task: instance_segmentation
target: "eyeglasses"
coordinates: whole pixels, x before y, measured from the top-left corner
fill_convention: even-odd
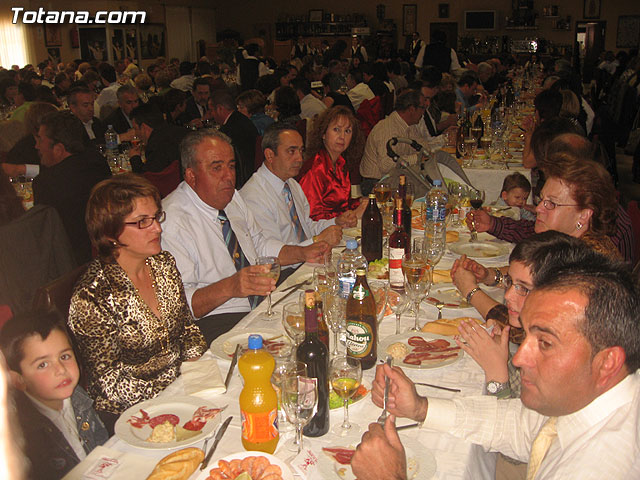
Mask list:
[[[506,273],[503,278],[503,283],[507,290],[512,286],[513,286],[517,294],[521,296],[527,296],[530,291],[530,289],[518,283],[514,283],[512,278]]]
[[[124,222],[125,225],[136,225],[138,229],[144,229],[148,228],[153,224],[154,220],[160,224],[164,222],[166,218],[166,211],[159,211],[155,216],[145,217],[137,221],[133,222]]]
[[[580,205],[574,204],[560,204],[547,199],[543,199],[541,203],[542,203],[544,207],[548,210],[553,210],[557,207],[561,207],[570,206],[576,207]]]

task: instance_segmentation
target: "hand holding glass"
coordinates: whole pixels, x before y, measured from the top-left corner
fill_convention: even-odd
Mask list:
[[[256,265],[265,265],[269,266],[269,271],[260,274],[261,276],[265,276],[273,279],[277,282],[280,275],[280,264],[278,258],[274,257],[258,257]],[[271,292],[268,295],[268,308],[264,315],[269,319],[272,319],[275,314],[272,309]]]

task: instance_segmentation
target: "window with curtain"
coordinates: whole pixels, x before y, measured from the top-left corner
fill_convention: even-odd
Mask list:
[[[29,62],[28,47],[28,33],[26,28],[22,23],[12,24],[12,17],[13,13],[9,8],[5,11],[0,12],[0,65],[8,69],[15,64],[22,67]]]

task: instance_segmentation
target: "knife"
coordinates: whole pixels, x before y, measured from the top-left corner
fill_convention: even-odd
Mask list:
[[[412,423],[414,424],[409,424],[396,427],[396,430],[399,431],[401,430],[413,428],[421,426],[421,423]]]
[[[289,291],[282,297],[272,304],[272,308],[287,298],[293,293],[300,287],[310,282],[311,279],[308,279],[304,281],[294,285],[290,287],[288,287]]]
[[[240,348],[240,344],[237,344],[231,362],[227,375],[224,382],[226,390],[228,390],[229,385],[232,375],[233,372],[238,359],[238,356]]]
[[[219,442],[223,436],[233,417],[231,416],[226,419],[218,430],[215,437],[214,442],[209,451],[206,455],[200,467],[201,471],[205,469],[209,463],[212,456]]]

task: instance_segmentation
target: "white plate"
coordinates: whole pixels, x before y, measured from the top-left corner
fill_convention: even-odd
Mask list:
[[[348,237],[352,239],[354,239],[357,237],[361,236],[361,228],[359,227],[352,227],[350,228],[346,228],[342,230],[343,235],[344,237]]]
[[[214,431],[220,421],[221,415],[219,414],[207,422],[201,433],[190,438],[179,442],[154,443],[146,440],[152,434],[152,428],[147,425],[137,429],[127,422],[133,416],[140,416],[141,408],[151,417],[163,414],[176,414],[180,419],[179,425],[184,425],[187,421],[191,420],[194,413],[199,407],[217,408],[205,400],[191,396],[184,397],[158,398],[145,401],[131,407],[121,414],[115,425],[115,433],[119,438],[133,446],[145,449],[164,450],[187,446],[198,442]]]
[[[485,242],[476,242],[472,243],[463,241],[448,245],[449,250],[454,253],[460,255],[465,255],[470,258],[479,258],[483,259],[500,257],[509,254],[509,249],[507,245]]]
[[[262,336],[263,341],[277,337],[276,341],[290,342],[286,334],[280,330],[260,328],[259,329],[247,328],[243,332],[231,331],[226,333],[218,337],[211,343],[210,348],[211,352],[218,357],[224,360],[231,360],[237,344],[241,344],[245,349],[247,348],[248,338],[250,334],[258,334]]]
[[[450,283],[433,285],[428,296],[426,302],[432,305],[436,305],[434,298],[441,301],[445,304],[444,308],[455,309],[462,309],[472,307],[462,297],[455,286]],[[498,292],[502,289],[495,287],[486,287],[484,286],[480,289],[493,298],[499,298],[499,295],[494,295],[495,292]]]
[[[282,476],[283,480],[294,480],[293,474],[290,468],[281,460],[273,455],[267,453],[256,451],[249,451],[245,452],[241,452],[229,455],[220,459],[214,460],[212,459],[207,467],[204,471],[200,472],[198,476],[192,480],[206,480],[209,476],[210,471],[218,466],[218,461],[221,460],[229,461],[237,459],[243,459],[252,456],[263,456],[271,463],[278,466],[282,469]]]
[[[407,459],[407,476],[408,480],[429,480],[435,475],[437,468],[436,460],[432,452],[413,438],[405,437],[401,436],[401,440],[404,447]],[[320,452],[318,466],[318,470],[324,480],[331,480],[335,479],[346,480],[356,480],[349,465],[342,465],[338,463],[330,457],[325,452]]]
[[[392,344],[398,342],[404,343],[409,349],[409,353],[411,353],[412,347],[408,345],[407,341],[410,337],[417,336],[424,338],[427,341],[438,339],[442,339],[447,341],[451,347],[458,347],[452,338],[440,335],[424,332],[407,332],[390,336],[382,339],[378,347],[378,358],[381,362],[385,361],[387,355],[386,350]],[[424,362],[420,365],[415,365],[407,364],[401,361],[399,362],[394,361],[394,365],[404,368],[417,369],[429,369],[438,368],[452,364],[458,361],[463,355],[463,351],[459,349],[456,356],[444,359],[431,361],[425,364]]]

